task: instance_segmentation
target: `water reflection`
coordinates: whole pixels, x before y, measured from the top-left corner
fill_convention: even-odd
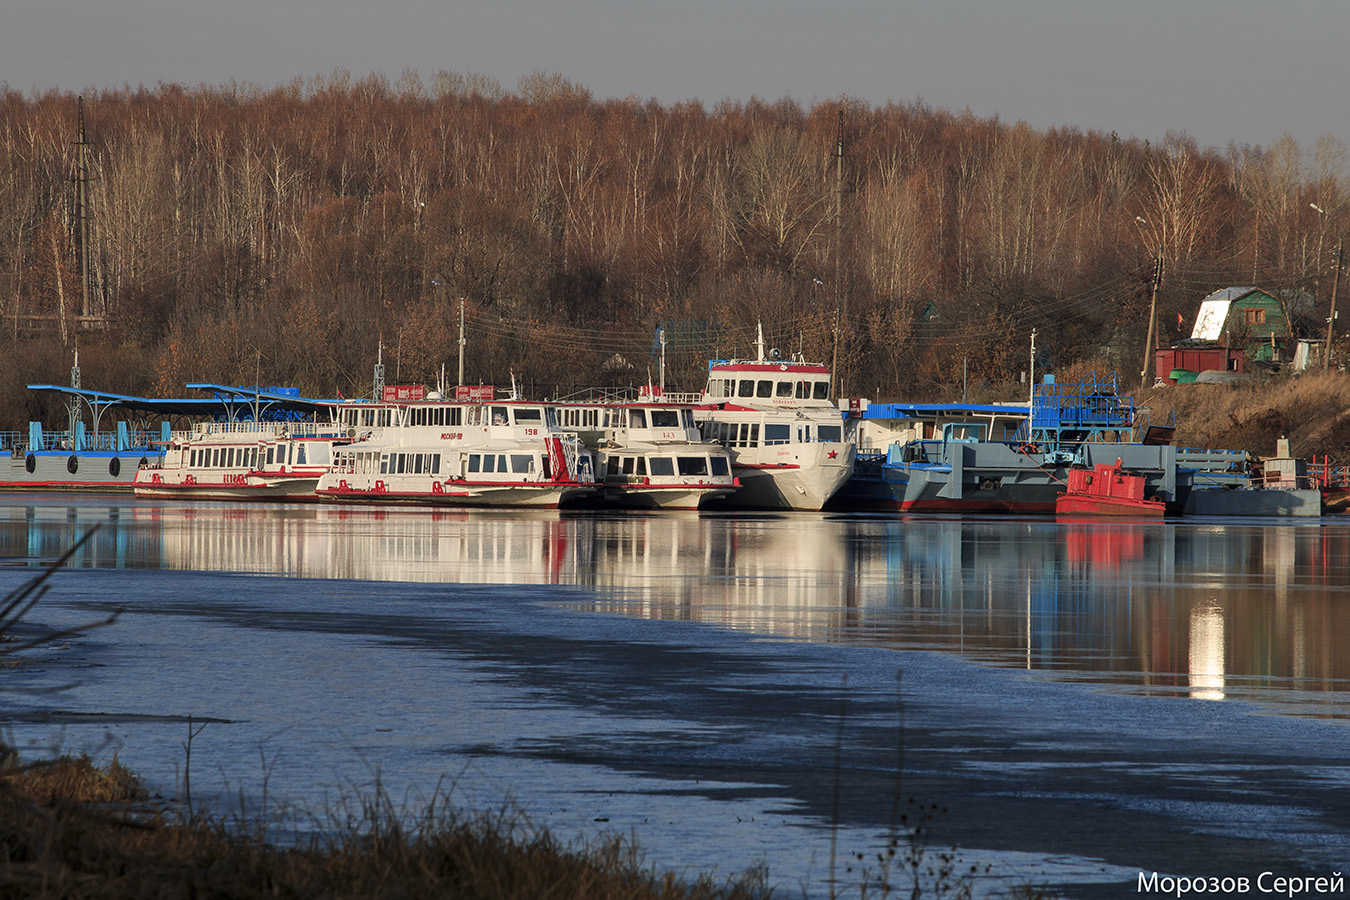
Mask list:
[[[99,503],[52,498],[5,498],[0,504],[0,551],[22,565],[55,558],[95,523],[103,526],[75,561],[80,566],[254,572],[318,578],[572,585],[591,589],[563,599],[600,611],[701,622],[803,640],[942,650],[1073,680],[1094,680],[1148,692],[1211,699],[1242,697],[1296,704],[1303,715],[1343,715],[1350,667],[1347,649],[1350,525],[1097,523],[1010,519],[654,515],[630,517],[403,509],[146,504],[120,498]]]

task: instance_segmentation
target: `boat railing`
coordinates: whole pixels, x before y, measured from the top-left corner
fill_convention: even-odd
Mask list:
[[[68,432],[45,432],[40,447],[31,446],[28,433],[15,431],[0,432],[0,452],[8,451],[13,457],[21,457],[34,450],[44,451],[97,452],[125,452],[139,449],[143,450],[162,442],[162,434],[158,431],[126,431],[126,444],[119,447],[119,433],[110,431],[93,434],[86,432],[76,436]]]
[[[1321,490],[1344,491],[1350,490],[1350,465],[1334,464],[1330,456],[1322,456],[1320,462],[1317,456],[1313,456],[1306,465],[1307,476],[1313,485]]]
[[[1310,472],[1303,474],[1297,474],[1281,470],[1265,470],[1261,482],[1263,486],[1267,488],[1293,490],[1323,490],[1323,486],[1316,475]]]
[[[248,435],[267,437],[273,436],[284,437],[332,437],[346,434],[346,427],[340,424],[313,422],[290,422],[282,423],[274,422],[234,421],[232,422],[208,422],[199,424],[199,434],[225,434]]]

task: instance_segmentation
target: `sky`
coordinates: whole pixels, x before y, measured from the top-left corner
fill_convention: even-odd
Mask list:
[[[0,81],[24,93],[142,86],[248,83],[266,87],[346,69],[356,79],[378,71],[394,81],[411,68],[428,84],[436,70],[489,76],[509,90],[531,72],[558,73],[600,99],[635,97],[672,103],[793,99],[804,105],[847,97],[875,106],[911,102],[1044,129],[1062,126],[1160,142],[1171,132],[1184,132],[1204,147],[1269,146],[1287,133],[1308,150],[1324,134],[1350,143],[1350,3],[1345,0],[941,0],[686,0],[658,3],[647,0],[365,0],[237,0],[209,3],[174,0],[10,0],[0,20]]]

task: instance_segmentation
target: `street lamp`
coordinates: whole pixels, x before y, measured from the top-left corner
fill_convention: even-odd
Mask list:
[[[1339,275],[1343,260],[1343,230],[1338,235],[1338,245],[1335,251],[1335,268],[1333,276],[1329,313],[1327,320],[1327,331],[1325,353],[1323,363],[1323,371],[1329,371],[1331,355],[1334,324],[1336,317],[1336,303]],[[1315,203],[1308,204],[1322,216],[1324,220],[1329,220],[1329,215]]]

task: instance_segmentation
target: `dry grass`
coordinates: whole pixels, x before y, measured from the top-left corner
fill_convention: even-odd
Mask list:
[[[1303,457],[1330,455],[1334,462],[1350,462],[1350,375],[1339,373],[1316,373],[1239,385],[1188,384],[1152,389],[1136,402],[1150,407],[1153,424],[1166,424],[1174,411],[1177,427],[1175,442],[1180,446],[1212,448],[1243,449],[1260,456],[1274,455],[1278,438],[1289,437],[1293,455]]]
[[[0,897],[137,899],[170,897],[439,898],[570,898],[594,900],[682,900],[759,898],[768,896],[759,871],[720,883],[704,877],[690,883],[644,867],[632,846],[619,838],[605,839],[579,849],[561,845],[546,832],[528,830],[504,816],[461,817],[447,807],[433,812],[411,829],[381,798],[364,804],[362,816],[331,839],[314,839],[302,847],[281,847],[210,821],[179,821],[170,811],[148,805],[139,784],[116,762],[101,770],[84,757],[60,759],[32,767],[12,765],[0,773]]]

